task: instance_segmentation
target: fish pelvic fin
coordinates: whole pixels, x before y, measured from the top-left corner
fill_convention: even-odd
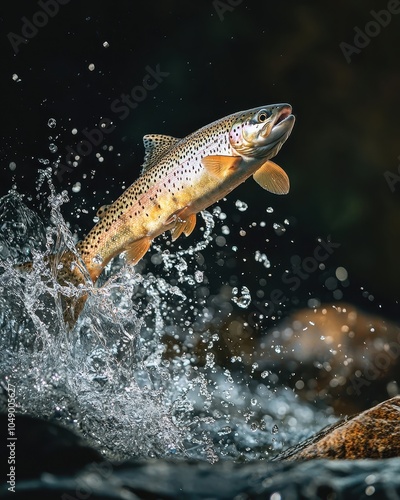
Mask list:
[[[289,193],[290,186],[290,182],[288,177],[285,171],[279,166],[275,163],[269,160],[260,167],[253,175],[254,180],[264,189],[272,193],[281,195]]]

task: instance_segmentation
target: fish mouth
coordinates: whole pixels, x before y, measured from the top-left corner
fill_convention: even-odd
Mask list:
[[[275,114],[270,122],[266,124],[261,133],[263,137],[267,139],[267,145],[273,147],[277,144],[281,142],[282,144],[286,141],[290,134],[293,128],[295,120],[295,117],[292,113],[292,108],[289,104],[285,104],[279,106]]]

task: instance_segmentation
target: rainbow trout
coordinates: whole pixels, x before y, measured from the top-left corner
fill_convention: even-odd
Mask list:
[[[140,177],[111,205],[102,207],[97,214],[100,220],[81,242],[77,244],[76,249],[91,279],[94,284],[107,264],[122,252],[126,252],[126,259],[129,264],[136,264],[148,250],[155,237],[169,230],[174,241],[183,233],[187,236],[193,231],[196,223],[196,214],[219,200],[251,176],[263,188],[275,194],[286,194],[289,190],[289,179],[285,172],[270,160],[277,154],[291,133],[295,121],[291,107],[288,103],[263,106],[232,114],[203,127],[182,139],[164,135],[144,135],[145,156]],[[82,284],[86,283],[85,274],[74,252],[65,252],[59,259],[56,272],[58,281],[62,284]],[[70,328],[74,325],[86,300],[86,295],[75,301],[64,297],[64,317]]]

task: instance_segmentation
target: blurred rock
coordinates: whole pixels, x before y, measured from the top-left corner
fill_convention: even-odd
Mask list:
[[[351,414],[365,409],[387,398],[398,395],[400,355],[400,327],[380,317],[364,313],[352,305],[343,303],[334,305],[324,305],[316,309],[304,309],[299,311],[262,337],[253,354],[245,357],[248,363],[257,362],[260,373],[267,371],[278,376],[280,381],[290,386],[302,397],[311,402],[332,406],[337,413]]]
[[[83,439],[71,431],[55,423],[26,415],[16,415],[15,421],[17,474],[18,480],[38,477],[44,472],[54,474],[69,474],[90,463],[102,462],[103,458],[98,452],[88,446]],[[0,435],[2,443],[7,443],[7,414],[0,414]],[[1,455],[3,470],[7,470],[8,449],[3,445]]]
[[[280,454],[275,460],[305,460],[326,458],[327,459],[373,459],[397,457],[400,455],[400,397],[397,396],[376,406],[371,409],[352,417],[321,431],[320,433]]]

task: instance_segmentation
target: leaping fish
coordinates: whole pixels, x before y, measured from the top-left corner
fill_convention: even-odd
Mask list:
[[[127,263],[134,265],[145,255],[154,239],[166,231],[171,231],[172,240],[176,240],[182,233],[188,236],[196,226],[196,214],[218,201],[251,176],[263,189],[276,194],[287,194],[289,190],[289,178],[282,168],[270,161],[279,151],[291,133],[295,120],[290,104],[275,104],[254,108],[229,115],[203,127],[182,139],[164,135],[145,135],[143,139],[145,150],[145,156],[140,177],[111,205],[102,207],[97,214],[100,219],[84,239],[77,244],[76,249],[88,273],[82,270],[74,253],[68,251],[57,257],[58,266],[53,266],[60,284],[70,283],[77,285],[86,283],[85,273],[95,283],[105,267],[113,258],[125,251]],[[87,299],[86,295],[74,301],[69,298],[63,297],[64,319],[71,329],[74,325]]]

